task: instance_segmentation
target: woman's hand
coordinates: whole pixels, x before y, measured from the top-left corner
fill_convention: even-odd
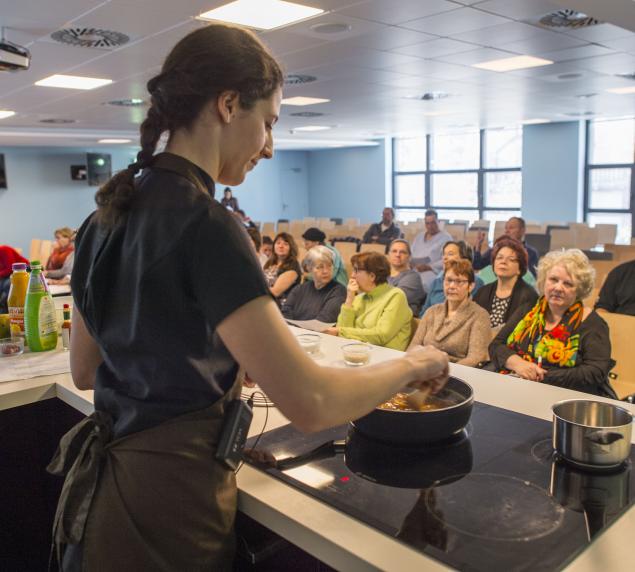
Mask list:
[[[323,333],[334,336],[338,336],[339,334],[339,328],[337,327],[330,327],[328,328],[321,333]]]
[[[533,381],[542,382],[547,372],[538,365],[523,359],[519,356],[515,355],[510,357],[507,361],[506,366],[521,378]]]
[[[409,383],[408,386],[417,389],[432,387],[432,393],[436,393],[446,384],[449,374],[449,366],[448,357],[446,353],[437,349],[432,346],[415,346],[407,351],[404,359],[408,360],[414,369],[415,381]]]
[[[359,292],[359,285],[355,279],[351,278],[348,283],[347,288],[347,296],[345,304],[350,306],[355,298]]]

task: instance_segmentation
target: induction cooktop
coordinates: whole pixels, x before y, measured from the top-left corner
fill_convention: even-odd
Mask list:
[[[309,435],[300,432],[289,425],[264,433],[256,444],[257,455],[248,453],[257,441],[255,437],[247,441],[245,460],[284,482],[419,551],[454,568],[470,571],[548,571],[562,569],[632,505],[635,478],[631,469],[635,453],[619,468],[611,472],[581,472],[555,457],[551,444],[551,422],[475,402],[470,422],[462,433],[445,442],[417,448],[405,448],[370,440],[348,425]]]

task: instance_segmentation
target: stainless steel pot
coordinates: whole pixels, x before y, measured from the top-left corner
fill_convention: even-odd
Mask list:
[[[553,448],[565,459],[581,467],[600,468],[617,467],[627,459],[630,453],[633,415],[625,409],[608,403],[588,400],[569,400],[553,404]]]

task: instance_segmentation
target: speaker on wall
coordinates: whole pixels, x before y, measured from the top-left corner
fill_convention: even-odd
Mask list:
[[[7,187],[7,180],[5,167],[5,163],[4,154],[0,154],[0,189],[6,189]]]
[[[95,153],[87,153],[87,172],[88,184],[91,186],[100,186],[110,179],[112,175],[111,166],[111,154]]]

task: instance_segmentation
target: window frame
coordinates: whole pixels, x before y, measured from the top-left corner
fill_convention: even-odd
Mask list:
[[[487,173],[504,172],[522,172],[522,165],[518,167],[485,168],[486,142],[486,129],[479,129],[479,167],[474,169],[431,170],[432,134],[426,134],[426,150],[425,171],[395,171],[396,159],[396,137],[392,137],[392,190],[391,194],[393,208],[404,211],[411,210],[422,210],[433,209],[437,210],[468,211],[478,210],[480,219],[482,219],[484,211],[522,211],[522,207],[509,206],[497,207],[488,207],[485,203],[485,181]],[[432,176],[447,174],[477,174],[477,205],[463,206],[456,206],[431,203],[432,191]],[[424,203],[416,206],[410,205],[406,206],[399,205],[396,200],[396,182],[398,177],[406,175],[423,175],[425,179]]]
[[[583,207],[583,213],[584,221],[588,223],[588,215],[593,213],[606,214],[631,214],[631,238],[635,238],[635,155],[632,163],[617,163],[595,164],[590,163],[592,141],[591,136],[592,120],[587,120],[585,126],[584,186]],[[631,173],[630,198],[630,208],[624,209],[599,209],[590,207],[591,195],[591,191],[590,187],[592,170],[614,169],[616,168],[625,169],[630,169]],[[635,117],[631,120],[635,121]]]

